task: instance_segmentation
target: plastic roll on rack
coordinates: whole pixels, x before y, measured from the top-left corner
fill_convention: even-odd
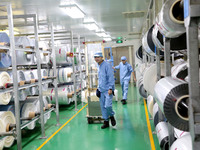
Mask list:
[[[16,124],[16,121],[13,113],[9,111],[3,111],[5,112],[0,112],[0,118],[3,122],[6,128],[9,124]],[[3,139],[5,140],[4,147],[8,148],[12,146],[14,142],[15,138],[12,136],[7,136]]]
[[[41,64],[48,64],[50,61],[50,54],[49,53],[45,53],[41,51],[40,52]],[[47,52],[49,52],[48,50]],[[45,50],[44,49],[44,51],[45,51]]]
[[[16,51],[16,57],[17,65],[29,65],[34,64],[34,55],[33,53],[29,53],[21,51]],[[19,47],[26,48],[34,48],[35,46],[35,40],[25,36],[21,36],[23,37],[15,37],[15,45]]]
[[[144,88],[150,95],[154,95],[154,88],[156,84],[157,80],[157,69],[156,64],[154,64],[150,65],[147,69],[146,67],[143,77],[143,82]]]
[[[153,116],[153,102],[154,104],[153,96],[149,95],[147,98],[147,104],[150,115]]]
[[[169,148],[169,143],[168,145],[169,141],[169,136],[168,127],[166,122],[159,122],[156,127],[156,131],[160,146],[162,150],[168,150]]]
[[[43,96],[43,98],[44,106],[46,110],[50,109],[49,103],[50,105],[51,101],[47,96]],[[47,120],[50,119],[51,115],[51,112],[49,112],[46,114]]]
[[[19,90],[19,96],[18,94],[19,100],[24,101],[26,98],[28,94],[28,93],[27,89],[21,89],[23,90]],[[17,72],[18,78],[18,82],[25,82],[25,75],[23,71],[22,70],[18,70]],[[10,73],[12,82],[13,82],[13,79],[12,72],[12,71],[8,73]],[[13,102],[14,101],[14,97],[12,97]]]
[[[55,48],[56,62],[58,64],[68,64],[72,63],[72,59],[67,56],[67,55],[70,51],[70,49],[69,45],[61,47],[57,47]],[[51,62],[52,64],[53,57],[51,54]]]
[[[11,58],[9,54],[7,53],[0,53],[0,68],[7,68],[11,66]],[[10,40],[8,36],[5,32],[0,32],[0,42],[6,43],[10,43]]]
[[[73,73],[73,69],[70,67],[66,68],[59,68],[57,69],[57,73],[58,83],[61,83],[72,82],[73,76],[74,76]],[[49,70],[49,75],[52,76],[53,76],[53,70],[51,70],[53,69]]]
[[[33,72],[29,71],[24,71],[24,73],[26,81],[30,81],[31,79],[35,79]],[[38,87],[32,87],[28,88],[28,94],[31,95],[35,95],[36,93],[36,88]]]
[[[171,76],[174,78],[178,78],[184,80],[188,75],[188,66],[187,62],[183,61],[180,61],[182,62],[178,63],[171,68]]]
[[[170,148],[170,150],[192,150],[192,139],[190,134],[186,134],[188,135],[185,135],[179,138],[174,142]]]
[[[20,109],[21,113],[21,118],[33,117],[31,115],[37,111],[36,105],[35,105],[33,101],[33,103],[29,102],[26,103],[24,103],[21,107],[21,111]],[[30,130],[33,130],[35,127],[36,126],[36,122],[32,122],[26,127]],[[22,121],[22,123],[30,122],[28,121],[30,120],[26,120]]]
[[[180,5],[181,1],[182,0],[167,0],[164,4],[159,14],[159,24],[158,22],[159,31],[165,36],[169,38],[172,38],[177,37],[186,32],[186,30],[184,26],[184,20],[183,7]]]
[[[141,60],[142,62],[143,58],[142,46],[140,46],[136,53],[136,57],[140,60]]]
[[[178,79],[174,79],[171,77],[165,77],[158,81],[155,87],[155,97],[158,104],[160,108],[165,115],[170,124],[179,129],[184,131],[188,131],[189,130],[189,126],[188,119],[189,121],[188,114],[188,99],[189,95],[188,88],[188,83],[185,82],[185,81]]]
[[[40,50],[41,64],[45,64],[49,63],[50,59],[50,54],[46,54],[41,51]],[[48,45],[45,41],[40,41],[38,42],[39,46],[39,50],[40,49],[44,51],[46,51],[50,49]]]
[[[145,51],[150,55],[155,56],[155,47],[152,37],[152,33],[154,26],[154,24],[146,33],[143,37],[142,40],[142,45]],[[160,51],[160,55],[164,55],[163,51]]]
[[[147,98],[147,92],[144,88],[143,83],[143,77],[141,77],[138,82],[139,91],[140,95],[144,98]]]
[[[4,123],[0,118],[0,133],[5,132],[6,132],[6,128]],[[0,141],[0,150],[2,150],[4,147],[5,142],[5,138],[2,138]]]
[[[174,128],[174,136],[177,138],[182,138],[180,137],[184,136],[188,134],[190,134],[190,132],[183,131],[176,128]]]
[[[36,112],[40,112],[40,103],[38,99],[35,103],[36,108]],[[45,125],[48,119],[48,114],[45,114],[44,116],[44,123]],[[42,124],[41,123],[40,119],[39,118],[38,123]],[[45,106],[44,105],[44,101],[43,104],[42,103],[43,106],[43,110]],[[45,113],[45,109],[44,112]]]
[[[163,36],[158,29],[159,28],[158,25],[159,19],[158,21],[159,17],[156,17],[156,21],[152,32],[152,38],[153,42],[157,48],[162,49],[160,50],[164,51],[164,47]]]
[[[163,122],[165,119],[164,115],[162,114],[163,113],[159,114],[159,107],[157,103],[156,102],[153,106],[153,114],[154,126],[156,127],[159,122]],[[159,117],[159,115],[160,115],[160,116]]]
[[[5,84],[10,83],[11,83],[11,79],[9,74],[6,72],[0,72],[0,86],[5,86]],[[2,93],[4,94],[0,94],[0,104],[6,105],[10,102],[11,98],[11,93]]]
[[[73,94],[72,96],[72,91],[70,87],[64,86],[66,87],[59,87],[58,90],[58,101],[60,105],[65,105],[70,103],[70,98],[72,98]],[[53,104],[54,103],[55,105],[55,93],[53,88],[49,88],[46,92],[43,93],[44,96],[49,96],[51,99]]]
[[[48,77],[48,73],[47,70],[43,69],[41,69],[41,75],[42,79],[44,79]],[[30,72],[32,72],[35,78],[35,79],[39,79],[38,78],[37,70],[33,70]],[[42,84],[42,89],[45,91],[47,91],[48,87],[48,84]],[[38,93],[38,90],[37,91]]]

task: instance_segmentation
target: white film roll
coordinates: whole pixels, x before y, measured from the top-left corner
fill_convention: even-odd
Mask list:
[[[154,95],[154,88],[156,84],[157,80],[157,69],[156,64],[152,64],[151,66],[146,69],[145,70],[143,77],[143,82],[144,88],[150,95]]]
[[[143,83],[143,77],[141,77],[138,81],[138,86],[140,95],[144,98],[147,98],[147,92],[144,88]]]
[[[179,129],[184,131],[188,131],[189,130],[189,126],[188,119],[189,121],[188,114],[188,98],[189,96],[188,85],[185,81],[178,79],[174,79],[171,77],[165,77],[158,81],[155,87],[155,97],[158,104],[160,108],[165,115],[170,124]]]
[[[165,118],[163,114],[164,113],[160,113],[159,115],[159,107],[157,103],[156,102],[153,106],[153,116],[154,124],[156,127],[159,122],[163,122],[165,119]]]
[[[153,96],[149,95],[147,98],[147,104],[150,115],[153,116],[153,105],[154,101]]]
[[[47,111],[49,109],[48,104],[50,104],[49,100],[47,96],[43,96],[44,106]],[[51,114],[51,112],[47,112],[49,113],[45,114],[48,120],[49,118],[50,120]]]
[[[142,39],[142,45],[145,51],[150,55],[155,56],[155,48],[154,44],[152,40],[152,36],[151,38],[152,34],[152,31],[154,26],[154,24],[145,34]]]
[[[19,90],[19,93],[18,97],[20,101],[24,101],[26,98],[28,94],[28,93],[27,89],[21,89],[23,90]],[[18,82],[22,82],[26,80],[25,77],[25,75],[23,71],[22,70],[18,70],[17,73],[18,77],[17,75],[18,78]],[[13,71],[9,72],[11,76],[11,80],[13,83],[13,79],[12,72]],[[12,101],[14,101],[14,97],[12,97]]]
[[[159,31],[165,36],[169,38],[172,38],[177,37],[181,35],[186,32],[186,30],[184,26],[183,9],[184,8],[179,7],[180,5],[181,0],[167,0],[164,4],[159,14],[159,24],[158,22]]]
[[[34,103],[26,103],[22,105],[21,110],[21,118],[25,118],[29,117],[29,113],[34,112],[36,112],[36,107]],[[32,122],[32,123],[27,126],[27,127],[29,130],[33,130],[35,127],[36,123],[34,122]],[[24,123],[28,122],[28,120],[27,120],[23,121],[21,122]]]
[[[159,32],[158,28],[159,28],[158,24],[159,20],[158,21],[159,17],[156,17],[156,21],[152,32],[152,39],[156,47],[162,50],[163,52],[164,50],[163,37],[161,33]]]
[[[73,74],[73,69],[70,67],[66,67],[68,68],[58,68],[57,71],[57,75],[58,83],[63,83],[72,82],[72,81],[74,75]],[[51,68],[49,71],[49,75],[52,76],[53,76],[53,71]]]
[[[6,132],[6,127],[2,119],[0,119],[0,133],[5,132]],[[0,150],[3,150],[5,142],[5,138],[2,138],[0,141]]]
[[[49,53],[45,53],[41,51],[40,52],[41,64],[48,64],[50,61],[50,54]]]
[[[190,134],[188,134],[179,138],[174,142],[170,148],[170,150],[192,150],[192,139]]]
[[[11,83],[11,79],[9,74],[6,72],[0,72],[0,86],[5,86],[5,84],[10,83]],[[0,104],[1,104],[5,105],[9,103],[11,99],[11,94],[9,93],[2,93],[4,94],[0,94]]]
[[[35,79],[34,74],[30,71],[24,71],[26,81],[30,81],[31,79]],[[35,95],[36,93],[36,87],[35,86],[33,87],[28,88],[28,91],[29,95]]]
[[[3,111],[5,112],[0,112],[0,117],[5,125],[5,127],[9,124],[16,124],[16,122],[15,117],[13,113],[9,111]],[[8,148],[12,146],[14,142],[15,138],[12,136],[7,136],[3,139],[5,139],[4,147]]]
[[[46,69],[41,69],[41,75],[42,79],[48,77],[48,73]],[[38,79],[38,75],[37,70],[31,70],[31,71],[34,75],[35,79]],[[47,91],[48,87],[48,84],[43,84],[42,87],[43,90],[46,91]],[[38,92],[38,88],[37,90],[36,94]]]
[[[34,103],[36,107],[36,112],[40,112],[40,101],[38,100],[36,101],[34,102],[36,103]],[[44,124],[46,124],[48,119],[48,114],[44,115]],[[41,120],[39,118],[38,123],[41,124]],[[44,109],[44,102],[42,102],[43,107]],[[45,112],[44,111],[44,113],[45,113]]]
[[[168,146],[169,140],[169,136],[167,123],[165,122],[159,122],[156,127],[156,131],[159,142],[161,149],[166,150],[170,149],[169,148],[169,144]]]
[[[69,93],[69,91],[72,91],[70,86],[66,87],[68,86],[63,86],[65,87],[59,87],[58,90],[58,101],[60,105],[65,105],[70,103],[70,98],[72,97],[72,93]],[[55,93],[53,88],[49,88],[46,92],[43,93],[44,96],[50,96],[50,97],[52,101],[52,103],[56,104],[55,103]]]
[[[174,136],[177,138],[182,138],[180,137],[184,136],[188,134],[190,134],[190,132],[183,131],[176,128],[174,128]]]
[[[171,68],[171,75],[173,78],[177,78],[180,79],[185,80],[185,79],[188,75],[188,63],[184,61],[182,61],[178,63]]]

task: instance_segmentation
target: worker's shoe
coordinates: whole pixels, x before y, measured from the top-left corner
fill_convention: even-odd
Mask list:
[[[104,121],[104,123],[101,127],[101,129],[104,129],[109,127],[109,121]]]
[[[115,126],[116,125],[116,121],[114,117],[115,116],[111,116],[110,118],[112,126]]]
[[[121,100],[121,101],[123,105],[127,104],[126,100],[122,99],[124,100]]]

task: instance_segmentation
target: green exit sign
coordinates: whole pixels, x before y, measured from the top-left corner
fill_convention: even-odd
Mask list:
[[[122,37],[117,37],[116,43],[123,43],[123,41]]]

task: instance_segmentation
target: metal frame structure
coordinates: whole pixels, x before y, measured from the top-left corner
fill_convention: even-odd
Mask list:
[[[199,57],[198,36],[198,25],[200,22],[200,1],[198,0],[184,0],[184,21],[186,29],[187,37],[187,52],[189,63],[189,67],[188,71],[189,75],[189,127],[193,145],[193,150],[198,150],[200,146],[200,96],[199,89],[200,91],[199,82]]]
[[[16,120],[16,125],[15,132],[17,133],[12,133],[13,136],[16,136],[17,142],[17,147],[19,150],[22,149],[22,144],[21,146],[22,141],[21,136],[21,129],[22,129],[29,125],[30,123],[39,119],[41,120],[41,129],[42,137],[40,138],[46,138],[45,136],[44,121],[44,114],[51,112],[55,109],[53,108],[44,113],[43,108],[43,101],[42,84],[46,84],[51,82],[53,78],[42,81],[41,72],[41,61],[39,48],[38,41],[39,40],[38,35],[38,21],[37,16],[36,14],[24,15],[17,15],[13,16],[12,11],[12,7],[10,3],[2,3],[4,4],[0,4],[0,6],[6,6],[7,8],[7,16],[1,16],[0,19],[6,19],[8,20],[8,24],[10,36],[10,47],[0,47],[3,49],[7,49],[7,52],[11,51],[12,55],[12,63],[13,83],[13,88],[6,89],[4,90],[0,90],[0,93],[10,92],[13,91],[14,93],[15,116]],[[28,52],[36,53],[37,63],[37,65],[38,83],[35,83],[27,85],[22,86],[18,86],[17,76],[16,72],[17,72],[16,51],[17,50]],[[24,89],[29,87],[33,87],[34,86],[38,86],[39,88],[39,92],[40,112],[40,116],[37,116],[27,123],[21,124],[20,117],[20,110],[19,101],[18,97],[20,89]],[[35,44],[35,51],[28,49],[15,48],[14,33],[13,27],[14,29],[13,20],[13,19],[17,18],[33,18],[34,24],[31,25],[34,26]],[[59,122],[58,116],[59,112],[58,107],[56,107],[57,111],[57,122]]]

